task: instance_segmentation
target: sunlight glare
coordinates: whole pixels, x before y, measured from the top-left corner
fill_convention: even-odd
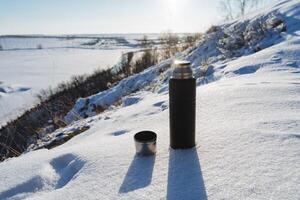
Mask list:
[[[162,3],[163,7],[165,11],[165,16],[168,22],[168,29],[172,31],[174,31],[178,29],[178,20],[179,22],[182,18],[182,17],[186,11],[184,7],[186,6],[187,0],[163,0]]]
[[[179,10],[180,6],[180,2],[183,0],[166,0],[167,2],[167,6],[168,6],[171,13],[171,14],[175,15]]]

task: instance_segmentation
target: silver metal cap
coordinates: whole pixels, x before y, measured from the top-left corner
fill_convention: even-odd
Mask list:
[[[191,68],[190,67],[190,63],[189,61],[181,60],[178,60],[174,61],[173,65],[174,69],[171,78],[176,79],[189,79],[193,78],[193,73]]]
[[[156,143],[157,137],[156,133],[155,133],[151,131],[143,131],[136,133],[134,136],[135,145],[136,149],[136,153],[140,155],[145,156],[154,155],[156,152]]]

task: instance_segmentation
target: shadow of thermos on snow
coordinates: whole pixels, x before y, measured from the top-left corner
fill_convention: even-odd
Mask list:
[[[170,150],[169,161],[168,183],[167,190],[167,200],[181,200],[185,199],[190,200],[207,200],[207,196],[201,169],[197,152],[195,148],[184,150]]]
[[[119,190],[119,193],[125,193],[136,190],[137,189],[143,188],[151,184],[152,176],[155,160],[155,155],[153,156],[143,156],[135,155],[135,156],[129,168],[121,186]]]

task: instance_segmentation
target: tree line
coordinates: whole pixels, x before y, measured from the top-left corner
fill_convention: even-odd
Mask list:
[[[39,103],[25,112],[16,119],[9,122],[0,129],[0,161],[8,157],[17,156],[24,152],[29,144],[35,141],[45,133],[45,127],[53,127],[47,130],[49,133],[59,128],[67,125],[62,118],[73,108],[78,98],[84,98],[108,89],[121,80],[129,76],[140,72],[156,64],[162,60],[172,57],[176,52],[184,50],[195,45],[197,40],[199,39],[199,35],[188,35],[184,39],[180,39],[177,34],[169,33],[165,33],[160,38],[161,43],[159,47],[155,47],[145,35],[141,43],[144,49],[140,52],[131,52],[122,54],[121,70],[114,74],[111,69],[100,69],[95,71],[89,75],[80,75],[74,76],[68,81],[60,83],[54,88],[42,89],[36,96],[39,100]],[[95,108],[97,113],[103,112],[104,108]]]

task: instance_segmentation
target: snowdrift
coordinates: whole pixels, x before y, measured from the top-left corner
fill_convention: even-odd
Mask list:
[[[176,57],[186,59],[190,61],[198,79],[199,84],[214,81],[222,77],[223,70],[219,73],[214,73],[220,66],[225,67],[224,63],[242,56],[249,55],[283,41],[286,36],[287,27],[288,25],[289,32],[293,32],[294,27],[294,23],[285,19],[284,14],[280,11],[285,9],[290,10],[283,5],[279,11],[280,4],[267,11],[266,13],[261,13],[253,14],[238,21],[231,22],[223,25],[211,27],[200,42],[198,47],[192,52],[187,51]],[[168,81],[163,77],[169,77],[170,69],[162,73],[162,65],[157,65],[146,71],[141,74],[130,77],[124,80],[116,87],[84,99],[79,99],[74,107],[65,118],[66,122],[71,122],[81,117],[92,116],[96,114],[95,110],[99,107],[103,108],[107,108],[117,102],[121,97],[140,89],[145,86],[158,82],[158,87],[166,87],[157,79],[164,79],[165,83]],[[241,74],[255,72],[258,66],[243,69],[237,73]],[[145,76],[151,76],[152,74],[152,78],[145,79]],[[172,61],[167,61],[169,67]],[[156,75],[153,76],[153,71],[156,71]],[[199,76],[206,76],[204,79]],[[144,79],[144,81],[139,81]]]
[[[85,114],[90,117],[77,121],[70,117],[71,126],[55,131],[66,135],[71,128],[85,125],[91,127],[87,131],[73,138],[65,144],[50,150],[41,149],[36,151],[30,151],[17,158],[12,158],[0,164],[0,199],[167,199],[171,200],[192,199],[299,199],[300,194],[299,190],[300,180],[299,170],[300,124],[300,64],[299,60],[300,52],[300,5],[299,1],[286,1],[253,14],[245,19],[220,26],[214,32],[208,33],[207,40],[202,42],[192,53],[180,55],[193,62],[193,67],[197,76],[197,130],[196,135],[197,147],[189,150],[174,151],[169,149],[168,92],[167,88],[169,69],[160,74],[158,73],[163,64],[155,66],[140,74],[121,81],[117,86],[105,92],[97,94],[85,99],[79,99],[73,110],[81,115]],[[250,24],[259,21],[264,23],[265,19],[277,22],[266,29],[270,34],[234,49],[230,55],[218,42],[230,28],[244,23],[245,31]],[[152,157],[135,157],[133,134],[142,130],[152,130],[158,134],[157,155]],[[97,116],[91,109],[93,104],[109,107],[107,111]],[[202,62],[206,54],[210,68],[204,76],[200,76],[203,67]],[[124,102],[118,106],[113,105],[118,98]],[[227,44],[231,47],[237,44],[230,39]],[[128,83],[131,87],[125,87]]]

